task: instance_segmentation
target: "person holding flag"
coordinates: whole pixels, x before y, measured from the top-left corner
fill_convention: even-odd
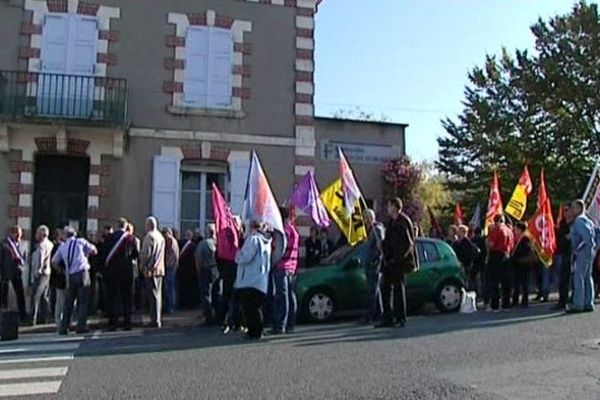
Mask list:
[[[8,306],[9,285],[12,285],[14,291],[17,299],[17,303],[20,316],[21,324],[27,321],[27,315],[25,305],[25,297],[22,279],[22,274],[25,263],[19,245],[22,235],[22,230],[17,224],[9,229],[8,234],[5,239],[0,248],[0,266],[1,290],[0,297],[1,303],[4,307]]]
[[[566,313],[575,313],[585,311],[594,311],[594,288],[592,278],[592,266],[597,243],[596,242],[595,228],[593,223],[589,217],[585,214],[585,204],[583,200],[577,200],[572,203],[571,208],[574,218],[571,230],[572,261],[573,281],[573,294],[571,306],[567,308]]]

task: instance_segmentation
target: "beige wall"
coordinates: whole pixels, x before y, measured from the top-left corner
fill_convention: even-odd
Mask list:
[[[406,125],[400,124],[376,123],[324,118],[315,118],[317,143],[316,147],[315,170],[317,180],[322,190],[339,176],[338,161],[327,161],[322,158],[321,150],[323,141],[327,140],[358,144],[390,145],[398,147],[399,155],[405,154],[405,142],[404,138]],[[380,201],[382,196],[380,173],[381,164],[371,164],[350,162],[364,196],[369,199]]]
[[[119,41],[109,43],[108,52],[117,56],[117,64],[107,68],[107,77],[126,78],[129,86],[129,110],[133,126],[144,127],[287,136],[294,136],[294,93],[296,49],[295,7],[274,6],[233,0],[166,0],[149,2],[140,0],[98,0],[93,3],[120,8],[120,18],[111,18],[111,30],[119,31]],[[174,116],[165,110],[171,102],[171,95],[163,92],[163,81],[173,80],[173,71],[165,70],[164,58],[174,58],[174,48],[165,46],[165,36],[175,34],[175,25],[167,23],[168,13],[204,13],[210,9],[217,14],[252,22],[252,31],[244,34],[244,42],[251,45],[251,53],[244,56],[244,64],[251,65],[251,76],[244,79],[244,85],[251,89],[251,98],[242,101],[245,118],[241,119],[192,116]],[[18,59],[20,46],[28,46],[28,36],[20,35],[21,23],[31,19],[31,13],[23,10],[22,1],[0,1],[0,69],[27,69],[27,62]]]
[[[160,155],[162,146],[171,148],[186,145],[198,145],[198,142],[179,140],[164,140],[148,138],[129,138],[124,158],[120,160],[115,159],[107,160],[110,164],[112,173],[110,177],[103,178],[102,184],[108,187],[109,196],[105,198],[102,207],[108,214],[109,222],[122,215],[134,222],[141,230],[143,221],[151,212],[152,182],[152,168],[153,156]],[[230,143],[210,143],[214,145],[226,147],[232,151],[247,151],[256,150],[261,160],[264,169],[267,174],[278,202],[283,203],[291,193],[293,189],[294,167],[294,147],[255,145],[245,145]],[[201,166],[203,161],[193,161]],[[208,159],[205,163],[212,163]],[[186,161],[181,161],[184,166]]]

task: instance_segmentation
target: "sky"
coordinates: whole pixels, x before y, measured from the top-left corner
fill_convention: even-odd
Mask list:
[[[409,124],[406,133],[407,153],[415,161],[436,160],[438,152],[436,138],[444,134],[440,121],[446,117],[455,118],[462,110],[463,92],[468,73],[475,65],[482,65],[486,54],[499,54],[503,46],[513,53],[515,49],[533,49],[534,41],[529,28],[540,17],[544,18],[569,12],[576,0],[323,0],[316,17],[315,80],[316,116],[330,116],[340,109],[360,109],[378,116],[384,114],[392,122]]]

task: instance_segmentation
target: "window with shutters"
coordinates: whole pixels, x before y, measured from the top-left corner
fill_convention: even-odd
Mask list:
[[[219,168],[202,168],[197,170],[185,168],[181,173],[181,231],[183,232],[188,229],[204,228],[206,224],[213,221],[212,194],[212,186],[214,182],[224,193],[228,193],[225,187],[226,179],[226,173]]]
[[[183,92],[186,106],[195,108],[218,109],[226,109],[232,107],[232,76],[233,50],[234,46],[232,32],[228,29],[204,26],[194,26],[187,29],[186,44],[186,62]]]

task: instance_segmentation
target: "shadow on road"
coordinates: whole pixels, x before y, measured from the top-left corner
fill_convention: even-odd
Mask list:
[[[110,355],[131,355],[208,348],[229,347],[234,346],[249,347],[277,346],[282,345],[294,347],[319,346],[333,344],[377,341],[440,335],[465,330],[484,329],[556,318],[587,318],[592,314],[584,314],[576,316],[564,316],[562,312],[553,311],[550,304],[536,304],[527,309],[516,309],[500,313],[448,314],[410,316],[406,328],[374,329],[372,325],[365,325],[354,322],[342,321],[333,324],[307,325],[299,326],[294,334],[279,336],[267,336],[262,342],[248,342],[238,333],[223,334],[216,328],[185,327],[173,328],[151,331],[139,331],[96,334],[86,339],[75,357],[98,357]]]

